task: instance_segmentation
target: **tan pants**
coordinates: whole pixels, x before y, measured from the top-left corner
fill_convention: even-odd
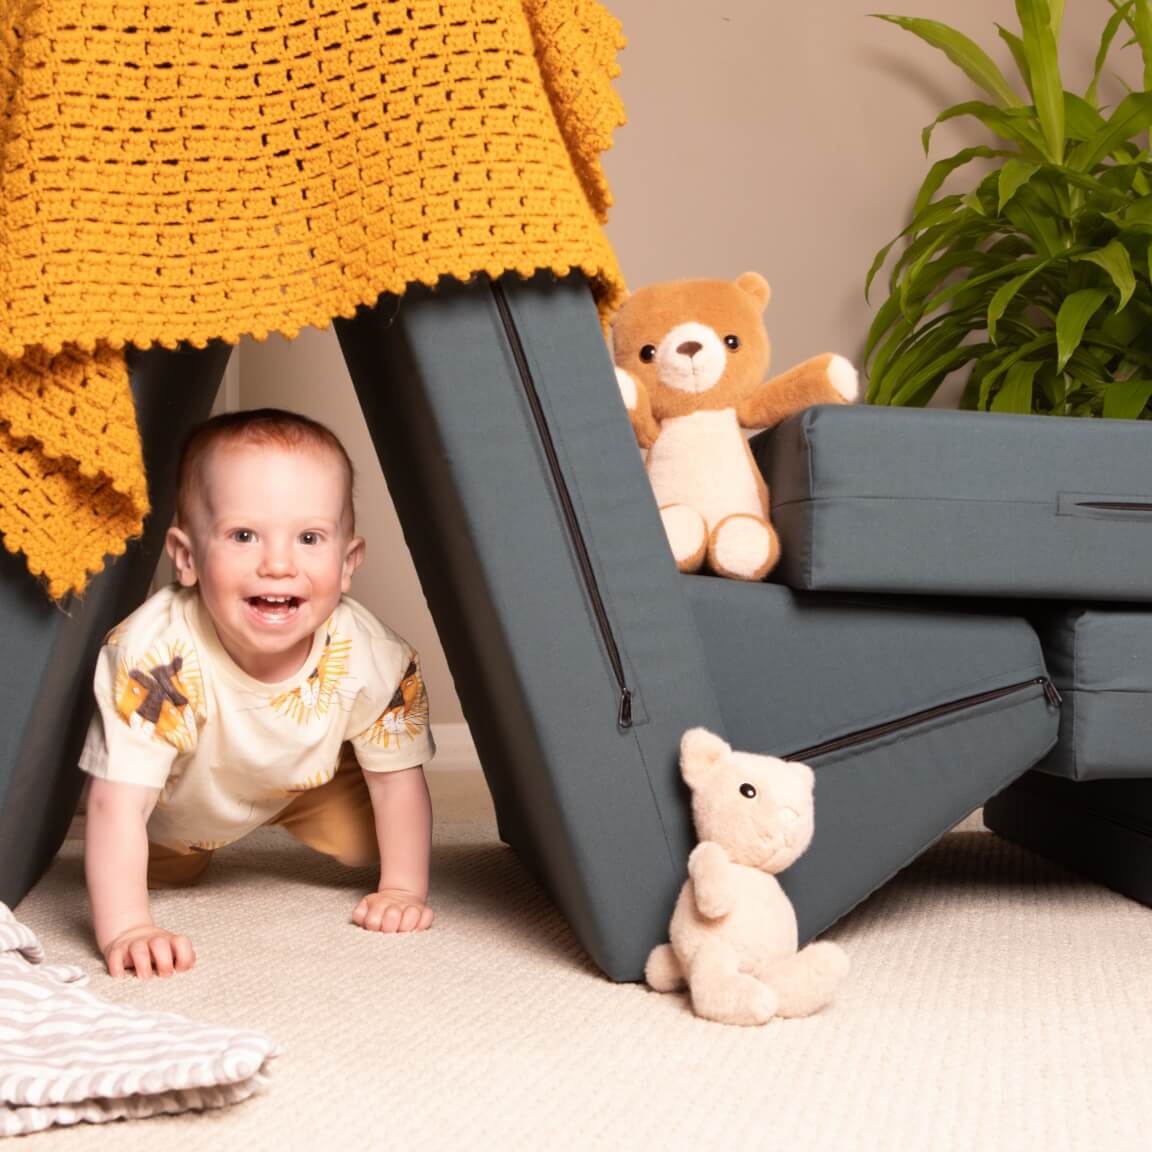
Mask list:
[[[321,786],[301,793],[266,826],[282,827],[302,843],[351,867],[365,867],[378,862],[379,858],[373,811],[368,788],[350,745],[343,746],[337,771],[332,780]],[[210,863],[214,851],[192,849],[181,851],[157,844],[149,844],[148,887],[180,887],[195,884]]]

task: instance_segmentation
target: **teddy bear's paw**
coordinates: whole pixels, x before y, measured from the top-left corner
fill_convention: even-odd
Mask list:
[[[638,391],[635,379],[624,368],[616,367],[615,373],[622,400],[626,409],[630,412],[636,411],[638,403]]]
[[[830,359],[827,369],[829,381],[846,401],[851,403],[857,400],[859,393],[859,382],[858,373],[854,365],[843,356],[834,353]]]
[[[696,510],[686,504],[671,504],[660,507],[660,514],[668,541],[679,571],[685,573],[698,572],[702,565],[708,548],[708,531],[706,521]]]
[[[801,1017],[813,1014],[830,1002],[849,970],[850,964],[847,954],[837,945],[829,941],[818,941],[785,958],[777,960],[762,977],[770,981],[778,996],[778,1014],[784,1017]]]
[[[746,1027],[764,1025],[778,1014],[778,997],[771,987],[746,974],[736,974],[726,979],[698,982],[694,977],[691,988],[693,1010],[700,1017],[722,1023]]]
[[[779,542],[774,529],[764,520],[748,514],[735,514],[720,521],[713,530],[709,539],[707,552],[709,565],[714,572],[725,577],[750,581],[762,580],[774,566],[779,555]]]
[[[645,981],[654,991],[664,993],[677,991],[684,988],[686,983],[681,966],[670,944],[663,944],[654,948],[650,954],[645,967]]]

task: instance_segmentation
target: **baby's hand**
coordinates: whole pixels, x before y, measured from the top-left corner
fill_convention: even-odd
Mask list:
[[[192,944],[186,936],[172,933],[152,924],[129,929],[118,936],[104,949],[104,957],[110,976],[121,977],[131,968],[140,979],[147,980],[154,974],[163,977],[189,970],[195,964],[195,954]]]
[[[406,933],[426,930],[433,924],[434,913],[421,899],[409,893],[398,890],[383,890],[365,896],[356,907],[352,915],[353,922],[366,930],[387,933]]]

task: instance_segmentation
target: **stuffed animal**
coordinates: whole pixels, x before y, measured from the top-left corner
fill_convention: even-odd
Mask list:
[[[646,466],[677,567],[691,573],[705,566],[720,576],[760,581],[776,563],[780,547],[769,517],[768,491],[742,431],[770,427],[813,403],[850,403],[858,394],[857,372],[846,358],[828,353],[805,361],[781,374],[766,380],[771,346],[761,317],[770,297],[769,285],[762,275],[750,271],[733,280],[682,280],[641,288],[626,300],[611,321],[613,355],[621,392],[640,446],[647,451]]]
[[[733,751],[723,739],[701,727],[686,731],[681,742],[681,772],[692,793],[692,810],[699,841],[688,859],[688,873],[670,922],[670,943],[655,947],[644,969],[646,981],[658,993],[688,988],[696,1015],[727,1024],[760,1025],[776,1017],[807,1017],[828,1003],[850,967],[846,954],[833,942],[819,941],[798,950],[798,928],[793,906],[775,877],[805,852],[813,835],[813,772],[806,764]]]

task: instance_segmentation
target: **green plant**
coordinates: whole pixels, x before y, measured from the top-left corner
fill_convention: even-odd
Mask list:
[[[908,228],[879,252],[868,274],[866,293],[900,240],[904,243],[888,274],[889,294],[871,323],[865,354],[870,404],[925,405],[947,374],[970,366],[961,407],[1077,416],[1152,417],[1152,160],[1147,137],[1152,111],[1152,0],[1108,0],[1113,11],[1103,28],[1091,83],[1082,96],[1064,90],[1058,56],[1064,0],[1016,0],[1019,35],[996,25],[1013,58],[1023,87],[1014,87],[990,57],[968,37],[937,21],[879,14],[942,52],[988,97],[949,106],[922,134],[926,155],[938,123],[972,116],[992,132],[996,143],[966,148],[933,164],[918,193]],[[1098,104],[1098,86],[1118,37],[1140,49],[1143,90],[1129,92],[1111,109]],[[974,161],[983,172],[968,193],[942,193],[947,181]]]

